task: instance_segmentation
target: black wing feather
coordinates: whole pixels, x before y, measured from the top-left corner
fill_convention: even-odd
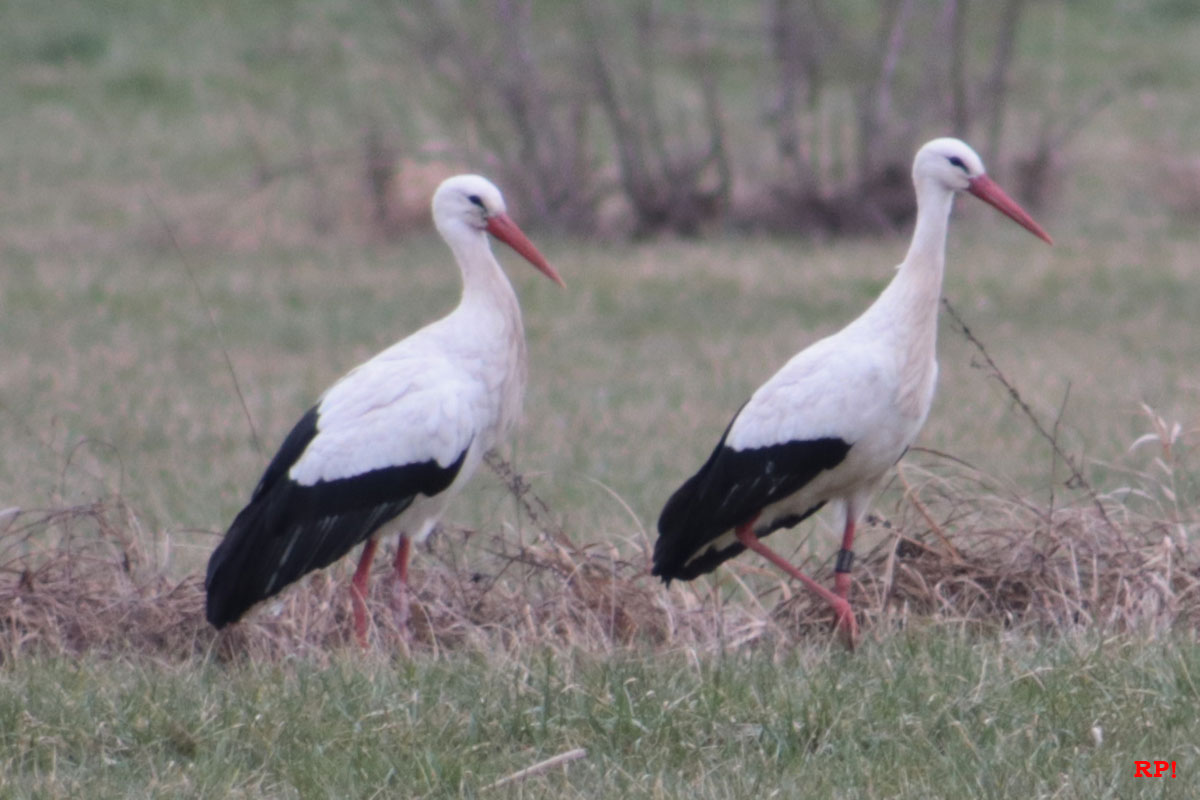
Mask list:
[[[317,434],[318,413],[315,406],[296,424],[265,471],[247,506],[239,513],[211,557],[206,574],[207,618],[217,629],[240,618],[251,606],[273,595],[307,573],[333,563],[406,509],[418,495],[433,496],[449,487],[462,467],[468,446],[451,465],[443,467],[433,460],[373,470],[350,478],[325,481],[307,487],[292,480],[286,475]]]
[[[844,460],[852,444],[836,437],[791,442],[760,448],[738,450],[726,445],[728,427],[706,463],[669,498],[658,521],[659,536],[654,552],[652,573],[669,583],[672,579],[689,580],[713,570],[722,562],[739,554],[744,548],[739,542],[719,550],[712,549],[697,557],[714,539],[754,518],[766,507],[795,493],[823,471],[834,468]],[[776,520],[768,530],[757,532],[762,537],[780,528],[793,526],[817,511],[825,503],[821,502],[799,514]]]

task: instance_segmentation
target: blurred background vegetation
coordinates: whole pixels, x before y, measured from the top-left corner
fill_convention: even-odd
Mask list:
[[[350,366],[449,307],[457,292],[443,247],[429,232],[428,196],[445,175],[471,169],[496,179],[518,220],[561,268],[570,291],[519,282],[534,365],[526,426],[516,439],[524,467],[541,470],[549,500],[601,537],[614,514],[588,479],[612,488],[646,525],[749,391],[803,344],[842,325],[877,293],[901,255],[913,204],[908,174],[914,147],[933,135],[960,134],[978,148],[996,179],[1031,208],[1058,241],[1053,251],[997,224],[955,225],[947,290],[1047,420],[1070,404],[1055,431],[1106,486],[1130,442],[1148,429],[1141,403],[1194,428],[1199,294],[1195,255],[1200,214],[1200,5],[1182,0],[758,0],[613,0],[606,2],[323,0],[175,3],[8,0],[0,33],[0,304],[0,417],[9,433],[0,473],[11,505],[43,505],[116,493],[131,500],[150,530],[203,529],[197,561],[249,490],[263,463],[231,385],[227,353],[267,450],[320,391]],[[922,443],[992,467],[1025,487],[1045,487],[1052,458],[989,380],[969,381],[974,354],[959,336],[942,336],[943,384]],[[477,519],[492,519],[501,498],[478,500]],[[987,215],[964,201],[957,216]]]
[[[1176,26],[1195,27],[1198,10],[1185,0],[994,0],[901,0],[834,2],[827,0],[618,0],[602,3],[536,2],[529,0],[232,3],[65,2],[49,12],[30,0],[12,0],[6,18],[6,108],[27,108],[37,121],[8,119],[7,135],[27,139],[36,152],[9,147],[10,181],[31,171],[49,140],[64,145],[51,164],[38,164],[37,183],[54,186],[46,169],[104,172],[108,164],[73,162],[71,143],[81,132],[134,146],[108,154],[135,167],[124,179],[162,183],[151,190],[196,194],[197,227],[228,226],[229,197],[296,195],[317,234],[358,226],[388,237],[425,219],[428,190],[446,171],[466,167],[488,172],[536,224],[578,234],[632,235],[748,230],[854,233],[901,230],[914,211],[907,173],[915,147],[936,133],[966,137],[1034,210],[1052,204],[1079,135],[1099,115],[1188,76],[1196,57],[1164,51],[1193,43]],[[100,223],[146,201],[135,194],[121,203],[94,201],[91,217]],[[1177,205],[1200,205],[1200,190],[1179,184]]]

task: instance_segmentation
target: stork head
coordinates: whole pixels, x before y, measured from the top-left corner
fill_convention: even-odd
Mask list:
[[[433,219],[438,230],[447,241],[452,242],[472,233],[478,234],[489,233],[513,249],[560,286],[564,285],[562,279],[508,215],[503,198],[498,188],[486,178],[478,175],[464,174],[449,178],[442,182],[433,195],[432,206]]]
[[[913,171],[914,184],[920,187],[924,182],[932,181],[948,192],[966,191],[988,203],[1049,244],[1054,244],[1050,237],[1015,200],[1010,197],[986,174],[982,160],[971,147],[959,139],[947,137],[932,140],[919,149],[914,160]]]

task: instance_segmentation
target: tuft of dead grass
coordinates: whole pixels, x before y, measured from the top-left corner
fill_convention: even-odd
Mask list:
[[[877,542],[857,564],[852,599],[867,632],[884,633],[919,621],[977,627],[1033,626],[1048,633],[1079,629],[1162,631],[1200,626],[1200,559],[1188,543],[1196,523],[1141,515],[1112,497],[1088,496],[1057,506],[1009,496],[970,468],[960,464],[941,473],[903,465],[899,476],[904,488],[891,519],[872,517],[863,534]],[[418,556],[410,574],[410,619],[405,627],[392,614],[390,560],[381,558],[371,584],[375,648],[433,654],[465,649],[493,653],[547,646],[602,652],[631,646],[703,652],[751,647],[786,648],[805,637],[829,637],[830,614],[823,605],[753,558],[736,558],[710,578],[664,588],[648,574],[649,542],[644,537],[575,545],[520,475],[495,459],[492,466],[514,493],[531,524],[526,532],[443,529]],[[0,526],[0,660],[30,652],[141,654],[176,662],[195,657],[276,659],[303,654],[318,658],[332,649],[352,647],[346,569],[319,572],[219,634],[204,622],[202,577],[171,578],[152,567],[143,550],[135,518],[119,500],[60,509],[4,512]],[[813,571],[827,578],[828,562]]]
[[[93,650],[107,655],[131,651],[176,658],[195,652],[203,641],[203,601],[198,577],[175,580],[146,568],[145,555],[131,515],[121,502],[95,502],[84,505],[44,510],[9,509],[0,523],[0,663],[28,651],[79,653]]]
[[[886,527],[880,544],[867,554],[857,575],[857,588],[876,621],[902,623],[913,616],[978,625],[1030,626],[1053,631],[1084,629],[1162,632],[1181,625],[1194,630],[1200,622],[1200,561],[1189,544],[1189,529],[1173,520],[1144,517],[1111,498],[1087,496],[1058,507],[989,491],[986,480],[967,471],[950,477],[924,473],[916,485],[906,483],[900,519]]]

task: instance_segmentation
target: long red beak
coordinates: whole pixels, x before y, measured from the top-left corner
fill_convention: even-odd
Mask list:
[[[487,218],[487,231],[509,246],[557,284],[565,288],[565,284],[559,275],[515,223],[504,213],[496,213]]]
[[[1054,244],[1051,238],[1017,202],[1010,197],[991,179],[986,175],[980,175],[969,180],[968,191],[977,197],[993,206],[1019,224],[1049,244]]]

